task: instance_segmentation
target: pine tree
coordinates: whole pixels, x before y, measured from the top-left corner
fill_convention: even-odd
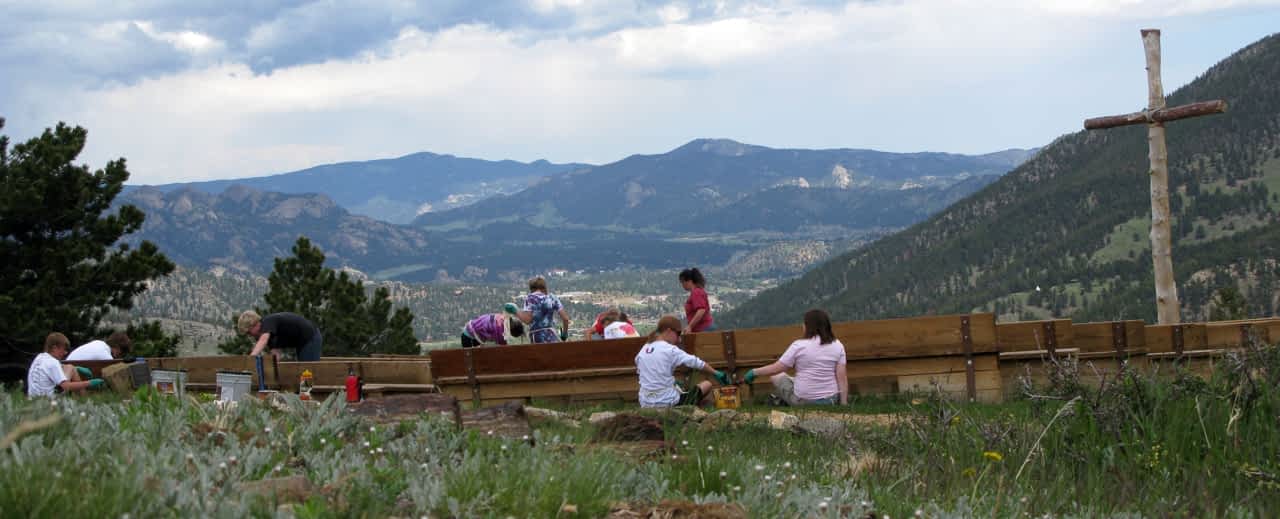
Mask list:
[[[151,243],[144,240],[136,249],[121,241],[121,237],[139,230],[146,216],[135,206],[110,207],[129,177],[124,158],[108,162],[105,168],[91,172],[88,166],[73,164],[86,143],[87,130],[61,124],[10,150],[8,138],[0,135],[0,340],[10,346],[9,351],[39,352],[44,336],[53,331],[63,332],[75,343],[94,337],[101,319],[111,310],[131,308],[134,297],[146,289],[148,280],[169,274],[175,266]],[[25,366],[30,358],[11,358],[8,362]]]
[[[324,266],[325,254],[304,236],[294,244],[292,257],[275,259],[273,270],[268,279],[269,289],[263,298],[267,307],[255,309],[262,315],[280,312],[293,312],[309,319],[320,329],[324,337],[324,354],[342,356],[376,353],[414,354],[419,351],[412,327],[414,315],[406,308],[393,309],[387,287],[379,287],[368,297],[363,282],[351,278],[347,272],[337,272]],[[218,348],[227,353],[242,354],[251,350],[252,343],[241,335],[223,342]]]

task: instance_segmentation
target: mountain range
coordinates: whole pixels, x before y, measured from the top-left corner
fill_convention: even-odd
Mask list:
[[[336,200],[362,200],[375,190],[410,191],[391,182],[437,183],[435,194],[445,193],[447,184],[463,185],[465,174],[455,172],[439,183],[390,174],[415,155],[372,166],[354,163],[320,167],[291,174],[253,179],[255,185],[272,184],[316,192],[285,194],[229,182],[131,188],[117,202],[137,205],[148,214],[142,230],[129,240],[153,240],[179,264],[196,267],[218,266],[265,274],[276,257],[286,256],[297,237],[304,234],[326,251],[333,265],[359,269],[377,278],[407,281],[520,279],[527,274],[557,268],[592,271],[625,268],[672,268],[693,265],[723,265],[736,258],[773,244],[815,238],[846,244],[887,233],[917,221],[995,180],[1032,151],[1019,149],[980,157],[934,153],[898,154],[861,150],[778,150],[723,140],[699,139],[665,154],[632,157],[604,166],[529,164],[448,158],[455,163],[492,167],[484,178],[512,181],[539,168],[554,171],[516,194],[491,196],[461,208],[421,213],[411,225],[394,224],[356,213]],[[800,269],[821,258],[808,255],[805,263],[756,257],[751,264]],[[478,192],[453,192],[445,198],[482,197]],[[422,160],[433,161],[445,156],[420,154]]]
[[[392,223],[410,223],[418,214],[463,206],[491,196],[514,193],[547,176],[588,167],[584,164],[554,164],[543,160],[527,163],[508,160],[492,161],[423,152],[395,158],[321,165],[293,172],[261,177],[146,186],[166,192],[188,189],[216,195],[236,184],[258,190],[291,194],[324,194],[352,213]]]
[[[1001,179],[918,224],[861,249],[839,255],[797,278],[765,292],[717,319],[724,326],[760,326],[795,322],[806,308],[822,307],[839,321],[988,310],[1010,319],[1067,316],[1077,320],[1155,319],[1152,263],[1148,235],[1150,215],[1146,128],[1133,126],[1102,131],[1081,131],[1061,137]],[[1221,98],[1229,105],[1228,113],[1167,123],[1174,242],[1173,257],[1184,319],[1203,319],[1217,290],[1233,287],[1245,294],[1250,315],[1276,315],[1280,304],[1280,35],[1271,35],[1235,53],[1168,97],[1168,106]]]

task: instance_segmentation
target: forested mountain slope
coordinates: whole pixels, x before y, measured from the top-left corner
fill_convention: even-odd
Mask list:
[[[756,326],[795,322],[807,307],[824,307],[840,320],[878,318],[987,309],[1008,317],[1028,318],[1061,315],[1081,320],[1125,318],[1155,319],[1148,229],[1150,212],[1146,129],[1139,126],[1100,131],[1081,131],[1060,138],[1003,178],[923,222],[862,249],[838,256],[803,276],[764,292],[718,320],[728,326]],[[1235,53],[1168,97],[1168,106],[1219,98],[1228,101],[1228,113],[1168,123],[1168,140],[1174,241],[1173,258],[1185,318],[1200,318],[1214,289],[1235,285],[1245,293],[1251,314],[1275,314],[1278,305],[1280,238],[1280,35],[1269,36]]]

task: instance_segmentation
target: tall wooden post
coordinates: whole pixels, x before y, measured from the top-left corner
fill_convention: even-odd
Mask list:
[[[1144,45],[1149,91],[1148,110],[1131,114],[1093,118],[1085,121],[1085,128],[1089,130],[1144,123],[1148,125],[1150,195],[1151,199],[1151,227],[1150,231],[1158,318],[1160,324],[1176,324],[1180,322],[1178,294],[1173,274],[1171,247],[1171,234],[1168,181],[1168,163],[1164,123],[1178,119],[1224,112],[1227,104],[1221,100],[1194,103],[1166,109],[1161,76],[1160,30],[1144,28],[1141,32]]]
[[[1175,324],[1180,322],[1179,302],[1172,264],[1167,152],[1164,123],[1151,121],[1148,126],[1150,192],[1152,217],[1150,233],[1158,318],[1159,324]],[[1160,31],[1155,29],[1143,29],[1141,33],[1144,45],[1149,91],[1149,111],[1161,110],[1166,106],[1163,90],[1161,72]]]

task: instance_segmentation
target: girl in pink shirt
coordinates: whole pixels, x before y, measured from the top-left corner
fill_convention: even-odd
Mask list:
[[[834,337],[829,316],[824,310],[814,309],[804,314],[804,338],[793,342],[778,361],[763,367],[749,370],[743,379],[750,385],[757,376],[772,376],[775,396],[792,406],[809,404],[828,405],[838,402],[844,406],[848,401],[848,387],[845,350],[843,345]],[[796,374],[794,378],[784,373],[789,369],[794,369]]]

